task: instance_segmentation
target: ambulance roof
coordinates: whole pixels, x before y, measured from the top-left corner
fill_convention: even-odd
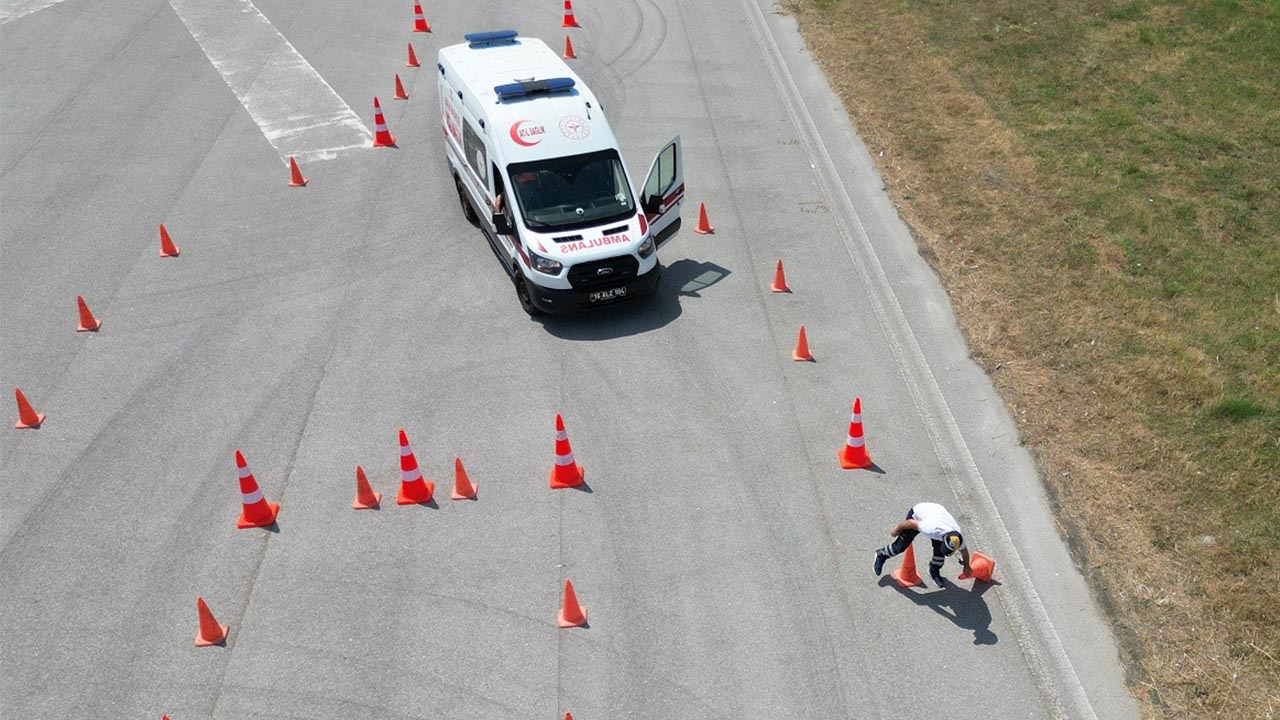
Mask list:
[[[540,39],[517,37],[509,33],[484,33],[468,37],[499,36],[500,40],[463,43],[442,48],[438,55],[440,67],[449,85],[463,93],[463,102],[467,109],[484,121],[484,130],[493,144],[501,146],[501,153],[507,162],[523,162],[617,148],[616,140],[594,94],[563,60]],[[564,77],[574,82],[570,89],[548,92],[536,92],[527,96],[503,99],[495,92],[496,87],[532,81],[547,81]]]

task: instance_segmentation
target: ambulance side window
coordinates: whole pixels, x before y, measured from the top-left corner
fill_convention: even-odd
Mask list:
[[[463,123],[464,149],[467,161],[478,177],[487,185],[488,165],[487,155],[484,143],[473,129],[471,122],[469,120]]]

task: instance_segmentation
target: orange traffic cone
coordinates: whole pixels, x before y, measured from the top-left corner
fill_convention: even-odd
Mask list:
[[[476,499],[477,493],[477,485],[471,482],[460,458],[455,457],[455,483],[451,495],[452,500]]]
[[[432,501],[435,484],[424,480],[411,447],[410,446],[405,432],[402,427],[399,432],[401,474],[402,478],[401,486],[397,496],[397,504],[402,505],[428,503]]]
[[[77,295],[77,300],[79,315],[79,324],[77,328],[77,332],[97,331],[101,324],[94,316],[89,309],[82,296]]]
[[[567,712],[566,711],[564,720],[573,720],[573,717],[571,713]]]
[[[14,426],[17,429],[34,429],[39,427],[45,418],[44,414],[35,412],[35,411],[19,388],[15,388],[15,396],[18,408],[19,419]]]
[[[770,289],[773,293],[790,293],[791,291],[786,281],[782,261],[780,258],[777,262],[774,279]]]
[[[228,626],[219,624],[209,609],[202,597],[197,597],[197,605],[199,624],[199,629],[194,642],[195,646],[199,647],[223,644],[227,636]]]
[[[375,134],[374,147],[395,147],[395,138],[390,134],[386,125],[384,116],[377,97],[375,96],[374,100],[375,120]]]
[[[579,606],[571,581],[566,579],[562,607],[558,615],[558,624],[559,628],[579,627],[587,625],[587,608]]]
[[[925,585],[923,580],[917,571],[913,545],[908,545],[904,555],[901,566],[890,574],[899,587],[905,588]]]
[[[432,32],[424,16],[419,0],[415,0],[414,5],[414,32]]]
[[[812,362],[816,360],[810,352],[808,345],[805,327],[801,325],[798,336],[797,342],[792,354],[793,360],[799,362]]]
[[[704,203],[700,203],[699,210],[699,219],[694,231],[699,234],[710,234],[714,233],[714,228],[710,225]]]
[[[992,576],[994,570],[995,562],[992,558],[981,553],[975,551],[970,554],[969,566],[964,572],[959,575],[959,579],[966,579],[975,578],[984,582],[991,582]]]
[[[179,255],[179,248],[173,242],[164,224],[162,222],[159,226],[160,245],[160,249],[159,253],[160,257],[175,257]]]
[[[860,398],[855,397],[846,444],[838,454],[839,461],[843,469],[853,469],[870,468],[873,464],[865,448],[860,410]]]
[[[291,178],[289,185],[292,187],[305,187],[307,183],[300,170],[295,158],[292,155],[289,159]]]
[[[237,523],[237,528],[244,529],[254,527],[268,527],[275,524],[279,508],[279,504],[267,502],[259,488],[253,475],[247,464],[241,451],[237,449],[235,455],[238,472],[243,509]]]
[[[373,491],[361,466],[357,464],[356,469],[356,493],[355,498],[352,504],[352,509],[379,509],[381,493]]]
[[[395,76],[395,91],[393,99],[402,100],[407,100],[408,96],[397,73]]]
[[[562,27],[569,28],[575,28],[580,27],[576,20],[572,6],[571,0],[564,0],[564,16],[562,24]]]
[[[576,59],[577,57],[572,44],[570,37],[566,34],[565,39],[564,55],[563,55],[564,59]]]
[[[550,489],[558,489],[582,486],[585,473],[583,468],[575,462],[574,458],[561,415],[557,413],[556,418],[555,463],[550,474]]]
[[[408,57],[406,67],[420,67],[420,64],[417,58],[413,47],[411,43],[407,43],[407,53]]]

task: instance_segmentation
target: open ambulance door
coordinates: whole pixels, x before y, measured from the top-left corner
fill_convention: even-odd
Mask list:
[[[654,158],[641,193],[641,208],[656,244],[661,245],[680,227],[680,210],[684,197],[684,188],[682,168],[682,154],[680,137],[676,136]]]

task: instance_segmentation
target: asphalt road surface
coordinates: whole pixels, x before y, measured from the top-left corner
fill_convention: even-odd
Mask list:
[[[883,191],[870,160],[787,18],[764,0],[577,2],[576,69],[601,97],[635,177],[665,141],[680,133],[686,152],[686,227],[659,251],[667,274],[652,302],[581,317],[529,320],[485,241],[460,215],[443,152],[433,71],[435,50],[471,31],[510,27],[561,45],[559,0],[426,3],[433,34],[413,33],[411,1],[0,0],[0,383],[21,388],[47,419],[39,430],[1,430],[3,506],[0,528],[0,714],[7,718],[562,718],[644,718],[1133,717],[1114,643],[1056,530],[1036,472],[987,377],[969,360],[946,299]],[[912,503],[929,498],[954,509],[975,548],[997,559],[997,584],[900,591],[871,573],[871,554]],[[283,506],[275,530],[240,530],[234,449],[243,450],[267,497]],[[397,429],[404,426],[440,499],[434,507],[397,507]],[[562,412],[589,490],[548,490],[555,413]],[[854,395],[862,397],[868,447],[880,471],[841,471],[836,464]],[[198,595],[231,630],[225,647],[193,648]],[[566,577],[589,610],[590,628],[559,630],[554,622]],[[351,510],[356,463],[384,495],[381,511]],[[455,454],[480,486],[477,502],[448,501]],[[373,95],[379,95],[398,149],[369,148]],[[75,332],[78,293],[104,323],[97,334]],[[817,363],[792,363],[789,352],[803,323]],[[784,259],[793,295],[768,293],[776,258]],[[165,222],[182,255],[160,260],[156,230]],[[301,156],[309,187],[287,188],[289,154]],[[698,201],[707,203],[715,235],[690,233]],[[405,68],[405,42],[412,41],[424,67]],[[411,99],[391,100],[396,71]]]

